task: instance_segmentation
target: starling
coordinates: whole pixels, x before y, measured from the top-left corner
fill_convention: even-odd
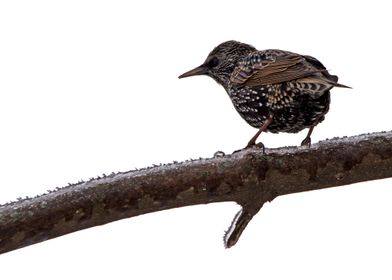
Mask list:
[[[208,75],[224,87],[237,111],[248,124],[260,130],[251,138],[246,147],[251,147],[256,145],[256,141],[261,132],[266,131],[277,133],[282,132],[295,133],[309,127],[308,134],[300,145],[310,145],[311,141],[310,137],[314,127],[324,120],[324,116],[329,111],[330,97],[329,90],[333,87],[339,87],[350,88],[337,82],[339,77],[330,75],[322,63],[315,58],[307,55],[302,55],[287,51],[272,49],[258,51],[253,46],[235,41],[228,41],[219,45],[212,50],[203,64],[179,76],[181,78],[197,75]],[[260,143],[256,146],[265,147]]]

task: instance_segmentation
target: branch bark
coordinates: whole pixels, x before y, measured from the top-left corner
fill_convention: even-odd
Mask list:
[[[34,198],[28,198],[0,206],[0,254],[83,229],[130,217],[176,207],[225,201],[234,201],[242,205],[242,210],[237,214],[225,236],[225,246],[230,247],[235,244],[248,223],[266,201],[270,201],[280,195],[344,185],[365,181],[392,177],[392,132],[376,133],[328,140],[317,143],[310,148],[298,147],[290,147],[275,149],[267,149],[265,154],[256,149],[249,149],[230,155],[221,155],[214,158],[188,161],[115,174],[68,186]]]

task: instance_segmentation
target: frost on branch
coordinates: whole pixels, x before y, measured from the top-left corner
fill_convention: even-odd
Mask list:
[[[237,215],[225,236],[225,247],[231,247],[236,243],[245,227],[266,201],[270,201],[280,195],[344,185],[365,181],[392,177],[392,131],[326,140],[313,145],[309,148],[303,147],[288,147],[266,150],[266,155],[257,149],[248,149],[228,156],[222,153],[210,159],[189,160],[185,162],[160,165],[144,169],[108,175],[53,190],[43,195],[32,198],[22,198],[17,201],[0,206],[0,253],[6,252],[83,229],[130,217],[176,207],[225,201],[235,201],[243,207]]]

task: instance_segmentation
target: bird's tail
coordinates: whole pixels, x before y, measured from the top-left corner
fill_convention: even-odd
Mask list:
[[[338,77],[336,76],[331,75],[327,73],[328,74],[306,77],[307,78],[298,79],[296,82],[296,87],[302,90],[303,93],[307,93],[310,97],[314,98],[318,98],[328,91],[332,88],[334,87],[351,88],[347,86],[342,84],[337,83]]]
[[[348,88],[352,89],[350,88],[352,87],[348,86],[338,83],[338,76],[334,75],[331,75],[326,71],[322,73],[324,73],[325,81],[331,85],[335,87]]]

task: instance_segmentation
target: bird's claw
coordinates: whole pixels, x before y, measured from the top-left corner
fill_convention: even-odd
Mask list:
[[[248,143],[248,145],[243,149],[255,148],[262,149],[263,153],[265,153],[265,147],[263,143],[261,142],[257,143],[258,144],[254,143]]]
[[[244,149],[241,149],[233,151],[233,153],[231,154],[234,154],[242,151],[247,148],[242,148]]]
[[[260,149],[262,149],[263,154],[265,154],[265,147],[263,143],[261,142],[258,143],[253,146],[256,147]]]
[[[311,145],[311,138],[310,137],[306,137],[301,143],[301,146],[306,146],[310,147]]]
[[[254,143],[248,143],[248,145],[244,148],[239,150],[235,150],[233,153],[233,154],[249,149],[255,148],[262,149],[263,153],[265,153],[265,147],[263,143],[261,142],[257,143],[258,144]]]

